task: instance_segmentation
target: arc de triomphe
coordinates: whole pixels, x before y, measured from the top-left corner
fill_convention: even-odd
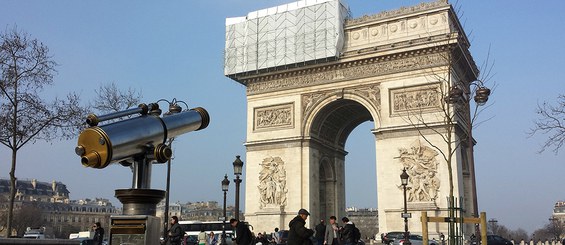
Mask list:
[[[276,227],[288,230],[288,223],[302,207],[311,212],[308,226],[313,227],[320,218],[327,219],[332,215],[343,217],[345,213],[345,145],[348,136],[356,126],[367,121],[373,122],[375,144],[379,231],[403,231],[403,195],[400,179],[401,170],[406,168],[410,176],[408,196],[408,210],[412,215],[410,222],[411,231],[418,232],[421,228],[420,211],[428,211],[428,216],[447,216],[447,197],[449,193],[449,174],[446,160],[441,156],[452,149],[453,183],[453,195],[462,201],[467,215],[476,213],[473,163],[467,160],[472,152],[465,146],[467,129],[460,118],[465,118],[465,111],[460,111],[453,127],[442,116],[448,107],[444,99],[450,86],[460,86],[464,89],[477,78],[478,71],[468,50],[469,42],[451,5],[444,1],[431,2],[350,20],[338,0],[319,0],[317,4],[307,7],[287,5],[251,13],[243,19],[227,20],[226,41],[226,75],[247,87],[247,116],[245,216],[256,232],[271,231]],[[447,231],[447,225],[430,226],[431,234]],[[323,9],[328,19],[337,18],[338,22],[323,23],[319,16]],[[330,41],[330,45],[318,40],[321,36]],[[445,139],[448,135],[452,138],[450,147]],[[328,48],[333,44],[337,49]]]

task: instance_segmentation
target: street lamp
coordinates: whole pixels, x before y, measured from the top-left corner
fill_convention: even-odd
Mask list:
[[[472,184],[473,200],[473,216],[478,218],[478,206],[475,171],[473,147],[474,147],[474,143],[472,135],[472,122],[470,102],[472,96],[476,104],[476,107],[484,105],[488,101],[491,91],[490,89],[484,86],[483,81],[479,80],[470,82],[465,92],[457,86],[452,86],[445,101],[450,104],[457,104],[460,102],[465,102],[465,108],[468,110],[467,117],[467,156],[470,175]],[[476,234],[480,234],[479,226],[476,226],[475,231]],[[449,201],[453,201],[451,196]],[[470,89],[472,85],[474,89]],[[474,94],[474,96],[470,95]]]
[[[404,235],[404,245],[411,245],[409,238],[408,223],[408,219],[409,215],[407,212],[407,197],[406,193],[408,182],[409,176],[407,173],[405,168],[404,168],[401,175],[400,174],[401,181],[402,187],[403,185],[404,203],[404,211],[402,215],[404,219],[405,230]]]
[[[491,230],[494,236],[495,234],[496,236],[496,232],[497,228],[496,224],[498,221],[496,219],[492,218],[489,220],[488,221],[491,225]]]
[[[170,188],[171,166],[171,158],[169,158],[167,162],[166,186],[165,203],[164,218],[163,237],[167,237],[168,233],[167,231],[169,216],[169,202]],[[182,107],[178,105],[180,103],[184,104],[188,110],[188,105],[186,102],[177,100],[175,97],[173,100],[169,101],[165,99],[160,99],[155,103],[158,103],[163,101],[169,103],[169,111],[163,114],[166,116],[182,112]],[[168,141],[169,148],[172,148],[172,143],[174,140],[174,138],[170,138]],[[160,115],[160,109],[159,112]]]
[[[223,212],[222,223],[223,221],[222,230],[221,245],[226,245],[226,237],[225,228],[226,222],[225,224],[226,218],[226,194],[229,188],[229,185],[230,181],[228,180],[227,173],[224,178],[221,182],[221,185],[224,197],[223,202]]]
[[[239,220],[239,213],[240,209],[239,207],[240,183],[243,181],[239,178],[242,173],[243,165],[244,164],[241,160],[239,155],[237,155],[236,158],[233,163],[234,173],[236,175],[236,179],[234,179],[234,182],[236,186],[235,201],[235,210],[236,208],[235,219]]]

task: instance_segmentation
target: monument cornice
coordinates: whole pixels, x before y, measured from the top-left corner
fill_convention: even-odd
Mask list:
[[[350,19],[346,21],[346,29],[348,25],[349,26],[363,24],[378,21],[387,20],[392,18],[396,18],[400,17],[405,18],[407,15],[416,14],[426,11],[433,10],[440,8],[451,7],[447,0],[438,0],[434,2],[425,2],[417,5],[406,7],[402,7],[398,9],[394,10],[387,11],[383,11],[379,13],[371,15],[367,15],[354,19]]]
[[[240,83],[247,85],[247,94],[250,95],[311,86],[316,85],[326,84],[368,77],[372,77],[424,69],[441,66],[449,65],[449,63],[441,53],[449,50],[448,46],[439,46],[391,54],[344,62],[335,62],[307,69],[302,68],[290,71],[260,75],[244,79],[240,79]]]
[[[262,140],[248,141],[243,144],[247,149],[248,152],[253,151],[257,151],[275,149],[281,148],[296,147],[301,147],[302,143],[303,137],[290,137],[286,138],[282,138],[267,140]]]

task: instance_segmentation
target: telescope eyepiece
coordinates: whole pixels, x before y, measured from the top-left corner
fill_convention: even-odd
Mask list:
[[[81,157],[81,162],[83,166],[88,167],[96,168],[100,168],[100,165],[99,167],[101,160],[100,155],[96,152],[91,152]]]

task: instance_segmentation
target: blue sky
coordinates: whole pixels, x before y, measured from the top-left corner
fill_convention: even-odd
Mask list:
[[[131,87],[142,91],[144,102],[149,103],[161,98],[185,100],[191,107],[202,106],[211,114],[211,125],[206,129],[179,137],[175,144],[175,159],[173,165],[171,201],[221,200],[220,182],[225,173],[232,174],[231,164],[237,155],[245,156],[246,101],[244,87],[223,76],[224,21],[226,17],[244,16],[247,12],[292,2],[277,0],[113,1],[27,1],[3,0],[0,10],[0,29],[4,31],[16,25],[49,47],[54,60],[59,63],[54,85],[43,93],[44,98],[61,97],[72,91],[77,91],[85,102],[93,97],[94,90],[103,83],[116,82],[122,88]],[[530,233],[547,222],[556,201],[565,199],[565,164],[563,160],[565,149],[557,155],[550,152],[536,153],[545,139],[542,135],[528,138],[526,133],[533,124],[537,104],[546,101],[552,102],[565,91],[563,62],[565,37],[562,14],[565,9],[565,1],[497,1],[478,0],[457,2],[463,25],[472,43],[471,51],[479,66],[490,55],[494,68],[496,86],[488,108],[481,116],[487,120],[473,133],[478,143],[475,149],[479,209],[509,228],[524,228]],[[110,198],[115,204],[114,189],[130,187],[131,173],[128,168],[116,165],[101,170],[82,167],[74,151],[76,140],[64,141],[55,140],[28,145],[19,152],[17,175],[20,179],[57,180],[67,184],[72,199],[101,197]],[[373,137],[370,133],[371,124],[365,122],[353,132],[346,145],[348,166],[346,170],[347,206],[376,207],[376,197]],[[416,4],[421,1],[407,0],[347,0],[354,17]],[[8,177],[10,157],[7,147],[0,149],[0,177]],[[156,165],[153,172],[153,187],[164,189],[165,167]],[[234,187],[232,182],[229,195],[232,201]]]

